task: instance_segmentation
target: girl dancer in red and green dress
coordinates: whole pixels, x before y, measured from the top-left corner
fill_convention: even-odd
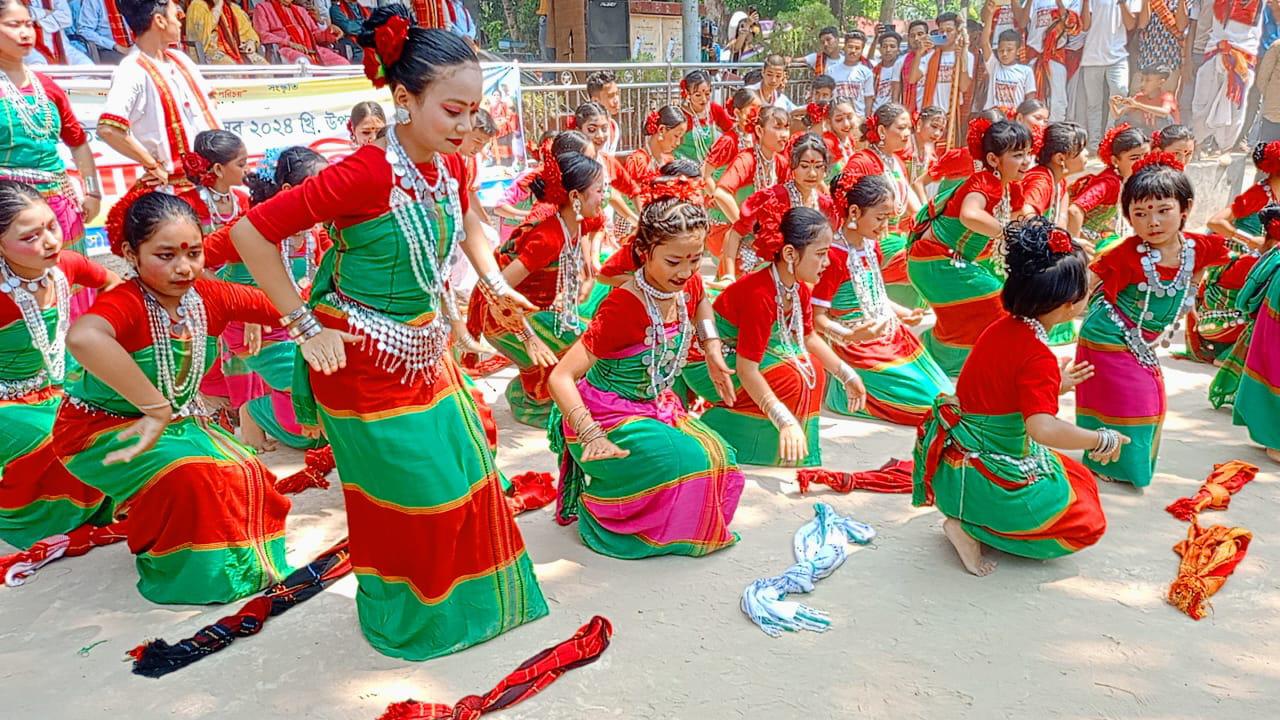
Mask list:
[[[706,162],[711,149],[722,134],[734,129],[734,119],[722,105],[711,100],[711,76],[704,70],[693,70],[681,80],[681,107],[686,119],[686,131],[674,152],[674,157],[692,160],[700,165]]]
[[[1112,429],[1084,430],[1058,418],[1058,396],[1093,373],[1089,366],[1060,363],[1048,346],[1047,328],[1070,320],[1082,311],[1089,293],[1086,255],[1065,231],[1041,217],[1034,216],[1005,227],[1008,275],[1000,296],[1006,314],[981,334],[958,379],[955,395],[939,396],[921,428],[914,452],[913,505],[935,505],[946,518],[942,526],[967,571],[982,577],[995,570],[995,562],[982,556],[984,545],[1018,556],[1040,559],[1058,558],[1092,545],[1102,536],[1106,525],[1095,481],[1087,469],[1058,450],[1087,450],[1094,462],[1104,464],[1116,460],[1127,438]]]
[[[558,520],[565,524],[577,518],[580,537],[587,546],[609,556],[631,559],[669,554],[701,556],[732,545],[739,537],[729,529],[743,486],[743,475],[737,466],[733,449],[702,421],[687,413],[672,389],[686,364],[696,335],[712,381],[721,397],[733,398],[733,387],[715,328],[711,304],[703,292],[698,272],[708,223],[704,209],[677,197],[660,197],[645,204],[637,234],[622,252],[630,253],[635,272],[605,300],[583,336],[552,371],[550,385],[559,410],[548,428],[553,450],[562,453]]]
[[[1238,362],[1237,387],[1234,392],[1233,422],[1246,428],[1251,439],[1262,446],[1270,459],[1280,464],[1280,353],[1276,353],[1280,345],[1280,251],[1276,248],[1280,239],[1280,205],[1271,204],[1259,212],[1267,245],[1263,254],[1251,271],[1237,299],[1238,307],[1253,319],[1247,333],[1238,341],[1230,356]],[[1225,362],[1213,384],[1218,385],[1223,374],[1230,371]]]
[[[62,385],[67,372],[66,338],[70,320],[70,301],[75,287],[108,288],[121,282],[117,276],[63,246],[61,225],[39,189],[13,180],[0,180],[0,415],[4,430],[0,435],[0,540],[23,549],[46,537],[67,532],[87,522],[103,525],[110,520],[111,504],[99,490],[73,477],[58,460],[52,441],[54,421],[63,399]]]
[[[747,110],[746,129],[756,137],[753,147],[740,151],[717,182],[713,201],[728,220],[730,225],[736,225],[740,219],[742,205],[754,192],[770,188],[784,179],[787,172],[786,161],[783,156],[790,132],[788,114],[780,108],[768,106]],[[738,244],[730,242],[731,231],[727,231],[718,238],[712,237],[709,248],[720,259],[717,281],[717,285],[727,285],[737,276],[739,267],[749,270],[752,265],[744,265],[738,258]]]
[[[1102,254],[1129,235],[1129,231],[1119,207],[1123,184],[1132,175],[1134,164],[1150,152],[1150,144],[1142,131],[1123,123],[1108,130],[1098,145],[1098,156],[1105,166],[1104,170],[1077,180],[1069,190],[1071,203],[1068,209],[1066,229],[1075,237],[1079,237],[1091,245],[1095,253]]]
[[[910,310],[890,300],[882,274],[879,241],[889,232],[897,216],[897,198],[888,181],[880,174],[855,177],[849,168],[834,183],[836,215],[843,223],[830,252],[830,262],[813,291],[815,327],[828,338],[834,352],[857,371],[866,388],[866,406],[855,414],[843,385],[837,382],[827,385],[826,406],[836,413],[874,417],[902,425],[918,426],[938,394],[953,392],[952,382],[923,348],[908,326],[919,324],[924,311]]]
[[[356,602],[362,630],[377,651],[419,661],[452,653],[489,639],[548,613],[522,538],[505,504],[499,477],[476,407],[448,350],[450,328],[440,307],[452,256],[460,247],[474,265],[492,303],[516,316],[535,308],[508,284],[497,270],[477,212],[459,189],[469,185],[462,162],[454,153],[468,133],[482,98],[482,75],[476,56],[464,40],[444,30],[414,28],[403,5],[375,9],[359,39],[365,49],[366,71],[377,87],[390,86],[397,121],[382,140],[363,147],[315,177],[255,208],[233,231],[232,238],[259,285],[273,298],[310,371],[296,376],[293,397],[302,422],[310,411],[330,441],[344,488],[352,562],[359,586]],[[306,304],[279,260],[279,242],[320,222],[333,222],[335,249],[326,255]]]
[[[1227,262],[1226,240],[1220,236],[1185,233],[1184,228],[1194,195],[1190,182],[1170,153],[1154,153],[1136,164],[1120,198],[1125,215],[1135,233],[1095,259],[1091,269],[1101,282],[1082,325],[1076,359],[1096,367],[1097,373],[1077,387],[1077,424],[1087,429],[1112,428],[1132,439],[1114,464],[1106,466],[1086,457],[1086,465],[1105,478],[1144,487],[1152,482],[1159,450],[1161,430],[1167,406],[1163,375],[1154,346],[1167,345],[1183,314],[1193,306],[1195,290],[1206,268]]]
[[[127,543],[135,556],[140,594],[154,602],[182,604],[227,603],[251,594],[286,577],[284,531],[290,503],[275,488],[275,476],[252,452],[216,424],[205,421],[197,390],[214,360],[218,335],[233,321],[273,324],[278,316],[267,297],[253,288],[202,278],[203,250],[198,219],[191,207],[173,195],[139,189],[115,204],[107,224],[113,250],[135,267],[138,277],[102,294],[69,331],[67,346],[84,369],[72,371],[53,432],[55,449],[68,471],[115,502],[117,516],[127,516]]]
[[[829,216],[809,207],[794,207],[786,211],[776,229],[756,238],[757,253],[769,264],[746,275],[725,289],[713,303],[718,334],[724,339],[726,359],[734,366],[735,395],[731,399],[721,395],[714,380],[714,368],[706,362],[691,362],[683,375],[690,388],[713,405],[701,419],[735,448],[739,462],[747,464],[816,466],[822,463],[817,423],[824,392],[824,366],[845,388],[850,413],[858,413],[865,402],[865,389],[856,371],[841,359],[814,329],[810,286],[818,281],[827,266],[833,236]]]
[[[923,335],[925,347],[947,374],[956,377],[981,332],[1005,314],[999,296],[1002,283],[998,239],[1014,208],[1022,207],[1017,183],[1030,165],[1031,134],[1023,125],[1002,120],[992,124],[980,118],[970,124],[968,142],[972,156],[981,158],[985,169],[972,175],[959,186],[934,198],[919,214],[908,254],[908,274],[914,287],[935,311],[937,323]]]

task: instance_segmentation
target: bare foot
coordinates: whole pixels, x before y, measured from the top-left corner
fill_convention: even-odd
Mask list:
[[[1280,449],[1268,448],[1265,451],[1267,456],[1274,462],[1280,463]]]
[[[943,524],[944,534],[956,550],[966,570],[975,576],[982,577],[989,575],[996,569],[996,561],[982,557],[982,544],[964,532],[959,520],[948,517]]]
[[[272,438],[268,437],[260,426],[253,418],[246,405],[240,408],[240,441],[260,452],[269,452],[277,449],[277,442]]]

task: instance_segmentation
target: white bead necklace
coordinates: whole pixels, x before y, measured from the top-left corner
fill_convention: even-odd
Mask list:
[[[177,415],[186,415],[203,376],[207,345],[208,320],[203,300],[193,287],[183,295],[176,310],[179,320],[174,323],[164,307],[149,289],[138,280],[138,284],[143,294],[152,340],[158,388],[169,401]],[[180,365],[175,357],[172,340],[184,335],[189,337],[190,361],[186,372],[179,381]]]
[[[53,136],[55,127],[53,103],[49,99],[42,84],[28,70],[24,70],[25,74],[25,83],[32,88],[33,103],[28,103],[20,90],[6,73],[0,71],[0,97],[8,101],[6,105],[11,106],[19,121],[28,135],[37,140],[49,139]]]
[[[789,199],[793,207],[804,207],[812,209],[819,209],[819,196],[817,192],[811,193],[812,201],[805,198],[794,180],[785,182],[784,187],[788,194]]]
[[[239,215],[239,208],[232,193],[220,193],[211,187],[201,186],[198,190],[199,195],[209,210],[211,220],[213,225],[220,227],[234,220]],[[224,216],[218,209],[218,203],[232,199],[232,210]]]
[[[61,384],[65,377],[66,352],[65,347],[66,336],[70,321],[69,299],[70,295],[69,283],[60,269],[55,267],[47,270],[37,280],[29,280],[18,277],[6,260],[0,257],[0,290],[10,297],[18,307],[33,345],[40,352],[50,383]],[[55,295],[55,326],[51,334],[44,320],[43,311],[35,295],[38,290],[51,284]]]
[[[1037,320],[1038,319],[1022,316],[1014,316],[1020,321],[1032,329],[1037,339],[1046,346],[1050,343],[1047,332],[1042,323]]]
[[[316,255],[317,242],[313,230],[307,230],[303,235],[303,242],[302,249],[305,266],[303,278],[294,279],[292,260],[292,238],[287,239],[280,244],[280,252],[282,263],[295,289],[300,292],[311,286],[317,268]]]
[[[654,397],[671,388],[686,364],[691,343],[690,339],[691,329],[684,291],[665,292],[653,287],[645,278],[643,268],[634,277],[650,322],[645,332],[645,344],[649,349],[649,354],[642,359],[649,378],[649,389]],[[660,302],[675,300],[677,307],[677,329],[674,337],[668,337]]]
[[[776,265],[771,265],[769,270],[775,285],[776,313],[776,322],[781,332],[783,347],[792,354],[791,360],[799,371],[806,386],[811,389],[816,385],[816,373],[808,354],[804,341],[803,314],[799,290],[799,281],[794,281],[791,287],[787,288],[781,281]],[[790,301],[790,311],[783,310]]]
[[[879,264],[875,258],[873,241],[864,238],[860,248],[846,241],[848,253],[846,265],[863,320],[876,320],[891,316],[887,302],[887,294]]]
[[[1144,242],[1137,244],[1137,250],[1142,256],[1140,260],[1143,268],[1145,279],[1137,285],[1138,292],[1142,293],[1142,306],[1139,315],[1131,324],[1124,319],[1113,303],[1106,301],[1106,309],[1109,317],[1122,331],[1126,345],[1141,365],[1153,367],[1159,364],[1153,349],[1158,344],[1168,348],[1172,336],[1178,329],[1181,317],[1194,306],[1194,293],[1189,292],[1195,261],[1195,240],[1179,235],[1180,247],[1179,264],[1175,277],[1167,282],[1161,279],[1157,265],[1162,256],[1159,250]],[[1147,342],[1143,334],[1143,323],[1155,320],[1154,314],[1150,309],[1150,300],[1153,295],[1157,297],[1179,298],[1174,318],[1151,342]]]
[[[763,190],[776,184],[776,174],[773,159],[765,159],[762,147],[758,146],[755,149],[755,156],[756,162],[753,182],[755,190]]]
[[[562,335],[568,332],[577,332],[581,330],[581,321],[578,310],[578,301],[581,291],[585,264],[582,250],[580,225],[577,233],[571,235],[563,218],[558,213],[556,217],[561,226],[563,241],[558,260],[556,292],[559,301],[555,316],[555,330],[557,335]]]

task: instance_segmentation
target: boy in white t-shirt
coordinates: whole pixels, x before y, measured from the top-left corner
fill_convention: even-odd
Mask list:
[[[994,53],[990,42],[994,24],[984,17],[986,21],[980,49],[987,69],[986,108],[997,107],[1016,109],[1024,100],[1037,97],[1037,90],[1034,73],[1029,66],[1017,63],[1017,58],[1022,46],[1021,36],[1015,29],[1004,30],[998,37]]]
[[[805,56],[803,60],[806,65],[814,70],[815,76],[826,74],[827,68],[840,62],[842,58],[838,29],[832,25],[821,29],[819,33],[820,50]]]
[[[953,82],[958,81],[959,99],[955,105],[956,115],[962,115],[959,110],[963,103],[963,96],[970,89],[973,75],[973,58],[968,49],[968,33],[962,31],[959,16],[955,13],[947,12],[939,15],[936,20],[938,30],[943,36],[941,44],[935,47],[931,39],[924,39],[918,59],[909,71],[908,83],[920,83],[924,86],[920,98],[920,107],[935,105],[951,111],[953,107]],[[957,62],[958,58],[963,58],[963,62]],[[963,123],[963,116],[958,120]]]
[[[874,69],[875,83],[875,96],[872,106],[872,112],[890,102],[901,102],[902,71],[906,55],[902,53],[903,37],[890,29],[879,36],[880,61]]]
[[[860,117],[865,117],[875,95],[874,73],[864,61],[863,54],[866,42],[866,35],[859,31],[852,31],[845,34],[844,49],[845,55],[843,63],[829,65],[826,73],[836,81],[835,98],[849,98],[854,103],[856,114]]]

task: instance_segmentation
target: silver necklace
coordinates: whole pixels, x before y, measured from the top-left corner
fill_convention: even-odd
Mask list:
[[[1156,345],[1168,347],[1172,336],[1180,326],[1181,317],[1194,306],[1194,294],[1189,292],[1195,261],[1195,240],[1180,235],[1179,266],[1174,278],[1166,283],[1160,278],[1157,265],[1162,257],[1161,252],[1144,241],[1137,245],[1145,278],[1136,288],[1142,295],[1142,306],[1138,317],[1130,325],[1121,315],[1118,308],[1110,302],[1106,302],[1106,310],[1111,320],[1122,331],[1126,345],[1141,365],[1153,368],[1159,363],[1154,351]],[[1173,298],[1180,295],[1174,317],[1168,326],[1162,328],[1151,342],[1147,342],[1143,334],[1143,323],[1156,320],[1150,308],[1151,296]]]
[[[793,179],[784,184],[790,200],[793,207],[804,207],[812,209],[818,209],[819,205],[818,196],[816,192],[812,194],[813,200],[812,202],[807,201]]]
[[[776,184],[776,175],[773,160],[764,158],[762,147],[756,146],[755,151],[756,164],[754,175],[754,184],[753,186],[755,190],[762,190]]]
[[[0,71],[0,94],[8,101],[7,105],[12,107],[26,133],[34,139],[43,140],[52,138],[55,128],[53,103],[49,99],[42,84],[28,70],[24,70],[25,74],[25,83],[31,87],[34,102],[28,103],[20,90],[6,73]]]
[[[65,341],[70,322],[69,300],[70,296],[69,283],[60,269],[55,267],[45,271],[39,279],[33,281],[18,277],[6,260],[0,257],[0,290],[10,297],[18,307],[33,345],[40,353],[51,384],[61,384],[64,379],[66,358]],[[34,293],[52,284],[55,295],[55,326],[51,333],[45,322],[43,311]]]
[[[176,312],[179,320],[173,321],[164,307],[148,288],[138,280],[142,291],[152,338],[158,385],[160,390],[173,407],[176,415],[186,414],[204,373],[207,345],[208,318],[203,300],[193,287],[182,296]],[[172,340],[186,334],[189,338],[190,364],[179,382],[180,365],[175,357]]]
[[[1020,321],[1032,329],[1037,339],[1047,347],[1049,343],[1047,331],[1041,322],[1034,318],[1022,316],[1014,316]]]
[[[710,110],[710,101],[702,115],[695,114],[691,109],[688,114],[694,120],[687,132],[692,136],[696,157],[699,162],[704,161],[709,153],[709,147],[711,140],[705,137],[700,130],[705,127],[711,127]]]
[[[894,172],[897,170],[896,159],[883,152],[878,144],[873,144],[872,149],[879,158],[884,169],[882,175],[891,188],[893,196],[895,215],[900,218],[906,210],[906,194],[904,188],[900,187],[901,174]]]
[[[311,286],[317,268],[316,255],[317,242],[313,230],[307,230],[304,235],[302,250],[305,266],[303,277],[299,278],[294,277],[292,261],[292,239],[287,239],[280,244],[281,261],[295,289],[300,292]]]
[[[649,349],[649,353],[642,360],[646,368],[649,379],[649,388],[654,398],[673,386],[686,364],[692,336],[685,295],[683,291],[663,292],[654,287],[645,279],[643,268],[633,276],[650,322],[645,332],[645,344]],[[660,304],[674,299],[677,307],[677,328],[673,337],[668,335]]]
[[[199,194],[209,210],[212,223],[215,227],[220,227],[234,220],[239,214],[238,204],[234,201],[232,193],[220,193],[211,187],[201,186],[199,190]],[[218,209],[218,203],[232,198],[232,210],[224,216]]]
[[[861,249],[847,243],[848,255],[846,264],[852,286],[858,301],[863,319],[875,320],[888,316],[887,294],[879,264],[874,258],[872,250],[868,247],[873,244],[864,238]]]
[[[769,270],[775,285],[776,313],[776,321],[782,336],[782,345],[791,355],[791,360],[799,371],[806,386],[811,389],[816,385],[816,373],[804,344],[803,314],[799,290],[799,281],[794,281],[791,287],[787,288],[781,281],[776,265],[770,265]],[[790,312],[783,310],[790,301]]]
[[[563,240],[558,260],[556,290],[559,303],[555,316],[555,330],[558,335],[581,331],[581,321],[578,310],[578,301],[583,283],[584,260],[581,243],[581,230],[571,238],[567,225],[562,217],[558,213],[556,217],[561,226]]]
[[[445,287],[440,268],[449,266],[453,253],[465,234],[458,184],[457,180],[450,176],[439,153],[433,157],[438,181],[429,185],[398,140],[398,126],[387,134],[386,156],[395,178],[390,205],[409,249],[410,263],[417,284],[424,293],[437,300]],[[442,199],[446,201],[445,211],[452,223],[452,237],[447,239],[437,236],[437,230],[431,219],[439,216],[438,202]],[[414,192],[413,198],[408,195],[409,189]],[[441,251],[442,241],[446,249]]]

